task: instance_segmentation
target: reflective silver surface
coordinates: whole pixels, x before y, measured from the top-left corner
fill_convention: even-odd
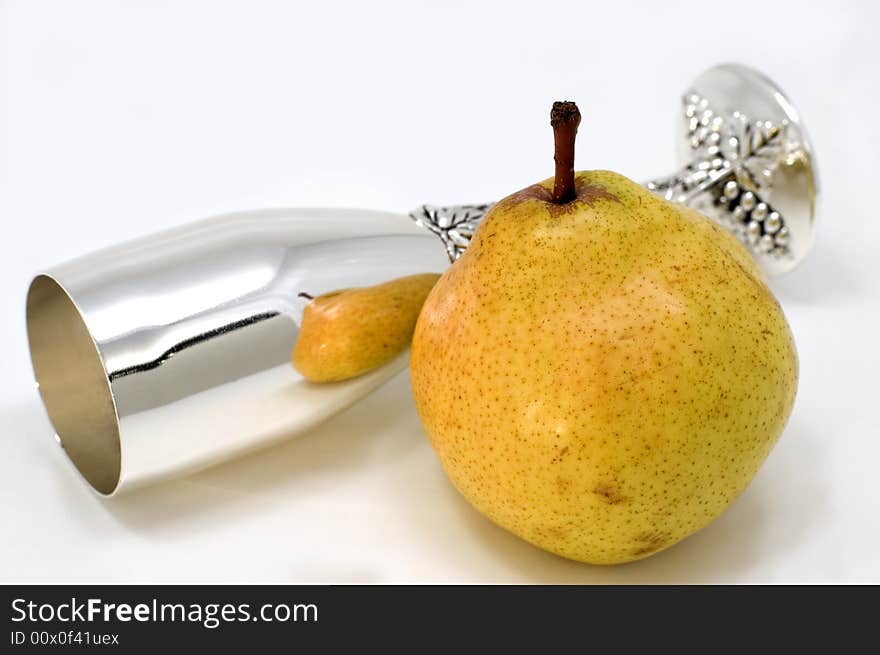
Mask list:
[[[319,294],[348,287],[370,285],[413,273],[444,271],[449,262],[439,240],[397,213],[328,209],[293,209],[241,213],[219,217],[101,251],[54,268],[36,279],[29,294],[28,319],[32,355],[43,398],[61,441],[82,473],[101,492],[107,494],[210,465],[256,447],[302,432],[365,394],[406,366],[406,352],[378,370],[345,382],[318,385],[306,382],[293,369],[289,361],[305,302],[298,293]],[[73,343],[78,309],[110,385],[104,393],[99,376],[89,375],[88,343]],[[117,425],[102,426],[98,413],[111,406]],[[118,430],[118,458],[111,457],[115,426]]]

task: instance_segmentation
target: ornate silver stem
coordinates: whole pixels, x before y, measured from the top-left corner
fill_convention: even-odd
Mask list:
[[[711,216],[733,232],[756,256],[769,255],[778,259],[790,258],[790,231],[783,216],[767,200],[776,170],[792,152],[803,148],[796,139],[786,138],[789,122],[751,121],[741,112],[735,111],[729,117],[717,114],[708,100],[697,93],[688,93],[683,99],[683,112],[686,123],[686,136],[692,159],[674,175],[646,183],[647,188],[669,200],[691,206]]]
[[[813,242],[817,184],[811,147],[792,104],[778,87],[760,73],[741,65],[727,64],[709,69],[694,82],[682,99],[681,168],[672,175],[647,182],[645,187],[666,199],[693,207],[716,220],[741,240],[767,273],[776,274],[790,270],[806,255]],[[441,238],[452,262],[461,255],[491,203],[442,207],[423,205],[409,214],[415,221]]]
[[[419,225],[440,237],[445,247],[451,262],[455,261],[466,249],[477,227],[493,203],[462,205],[443,207],[438,207],[431,205],[422,205],[408,215]]]

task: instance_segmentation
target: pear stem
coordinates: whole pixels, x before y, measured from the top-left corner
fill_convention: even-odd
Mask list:
[[[553,103],[551,114],[551,125],[554,131],[554,147],[555,175],[552,201],[557,204],[563,204],[574,200],[576,196],[574,172],[574,162],[575,140],[581,117],[579,110],[574,102],[557,102]]]

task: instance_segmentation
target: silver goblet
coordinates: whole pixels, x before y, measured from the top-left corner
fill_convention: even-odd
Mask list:
[[[315,295],[347,287],[367,285],[414,273],[440,272],[462,253],[490,204],[439,208],[423,205],[407,217],[382,211],[282,209],[221,216],[116,246],[69,262],[35,276],[27,296],[27,326],[33,367],[41,396],[59,441],[76,467],[96,491],[105,495],[199,469],[302,432],[361,398],[407,365],[406,353],[364,376],[332,384],[309,384],[289,364],[306,301],[299,294]],[[646,184],[654,192],[705,211],[740,237],[767,273],[785,272],[804,258],[813,240],[817,186],[812,151],[796,111],[785,95],[763,75],[739,65],[721,65],[701,74],[684,95],[678,173]]]

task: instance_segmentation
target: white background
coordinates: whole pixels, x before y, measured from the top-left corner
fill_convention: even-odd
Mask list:
[[[880,317],[880,224],[877,209],[880,132],[878,6],[875,2],[796,3],[790,9],[768,3],[618,2],[441,3],[335,2],[0,2],[0,341],[2,348],[0,395],[0,581],[61,582],[245,581],[284,582],[880,582],[880,437],[877,418]],[[815,144],[824,196],[818,245],[800,270],[772,283],[794,329],[801,360],[801,384],[791,423],[753,484],[719,521],[679,545],[648,560],[612,569],[575,564],[539,551],[489,523],[469,507],[448,484],[415,416],[406,374],[308,436],[194,476],[109,501],[92,495],[56,446],[32,381],[24,329],[24,295],[34,271],[99,247],[219,212],[269,206],[352,206],[404,211],[421,204],[493,200],[553,173],[547,112],[552,99],[575,98],[584,112],[577,167],[615,169],[639,181],[673,168],[673,127],[681,91],[703,68],[726,59],[752,64],[776,79],[797,102]]]

